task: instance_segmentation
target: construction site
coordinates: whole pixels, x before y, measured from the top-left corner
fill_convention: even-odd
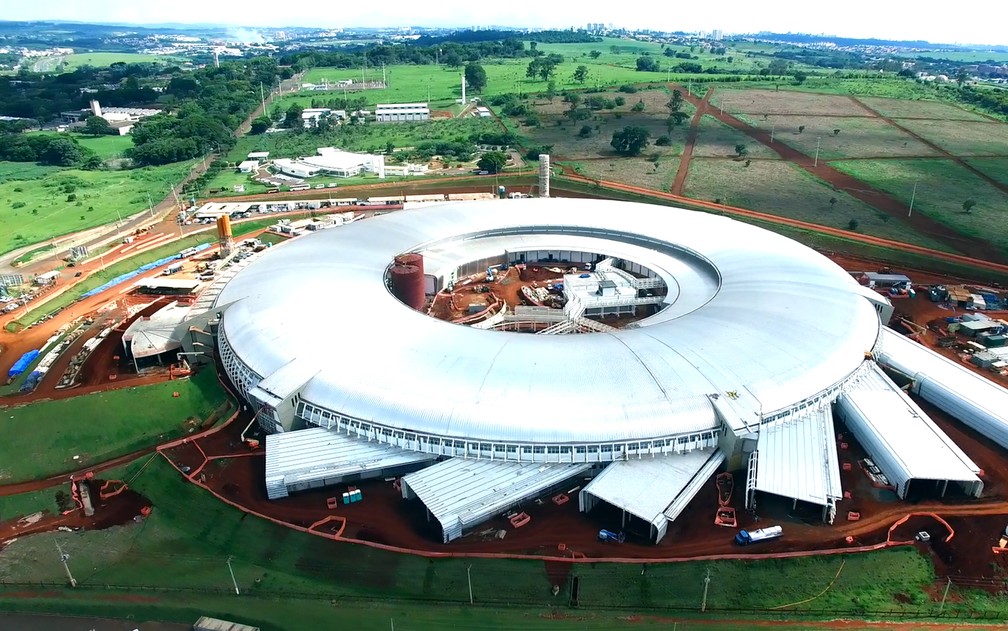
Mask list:
[[[788,272],[836,288],[837,319],[859,339],[830,338],[839,355],[817,351],[799,372],[764,362],[779,341],[746,355],[719,349],[713,326],[731,327],[724,314],[741,312],[798,336],[794,349],[810,345],[799,320],[782,318],[776,307],[792,298],[789,279],[770,278],[761,268],[763,299],[747,293],[699,329],[683,325],[683,319],[725,299],[747,263],[721,260],[718,252],[670,248],[659,258],[628,234],[643,227],[626,225],[621,241],[566,241],[562,234],[522,234],[505,224],[482,240],[454,241],[401,230],[407,239],[428,244],[420,253],[393,243],[393,255],[356,249],[374,247],[358,221],[339,221],[324,233],[339,241],[356,269],[363,261],[377,270],[361,280],[396,301],[377,304],[393,318],[415,317],[404,332],[378,314],[374,322],[389,347],[409,349],[405,334],[442,349],[436,364],[485,338],[448,336],[460,332],[533,346],[490,352],[496,373],[459,359],[458,374],[478,375],[483,398],[463,402],[451,388],[469,388],[460,377],[446,394],[418,378],[389,409],[374,407],[366,427],[364,412],[346,407],[390,391],[356,385],[358,398],[335,410],[324,403],[316,365],[285,360],[270,371],[253,370],[246,345],[263,339],[259,328],[278,321],[267,308],[294,308],[279,297],[305,295],[291,287],[282,252],[303,263],[294,246],[253,238],[236,244],[227,215],[221,215],[216,247],[185,251],[138,276],[107,286],[39,328],[51,338],[13,365],[10,380],[27,373],[33,385],[3,401],[14,403],[180,378],[196,370],[217,370],[220,380],[244,405],[229,422],[158,448],[180,475],[240,509],[322,537],[411,553],[651,562],[698,558],[757,558],[864,551],[899,545],[916,546],[930,556],[941,575],[990,578],[982,587],[1001,589],[1008,555],[1008,425],[991,402],[1008,396],[1004,373],[1005,292],[998,287],[833,255],[836,271],[812,257]],[[665,388],[661,397],[693,415],[666,437],[617,435],[636,420],[609,407],[599,423],[589,413],[606,399],[575,400],[590,391],[652,405],[640,380],[612,347],[576,349],[631,333],[685,354],[687,340],[664,339],[654,323],[677,324],[710,355],[779,368],[779,379],[802,388],[800,397],[763,408],[738,387],[703,385],[703,399],[713,421],[702,420],[684,397],[670,397],[671,384],[692,380],[682,367],[665,374],[652,362],[647,376]],[[100,528],[141,518],[157,508],[122,482],[99,480],[94,470],[71,475],[58,515],[28,515],[0,523],[0,541],[60,528]],[[358,355],[371,341],[360,328],[357,340],[333,353],[355,356],[356,372],[408,384],[387,362],[416,377],[434,369],[394,357]],[[456,407],[452,423],[486,421],[451,440],[418,423],[438,399]],[[241,307],[246,277],[274,304]],[[457,233],[460,215],[434,213],[422,222]],[[294,241],[331,250],[317,230],[307,229]],[[802,373],[839,361],[843,365],[807,384]],[[655,358],[644,346],[624,337],[636,357]],[[312,302],[302,312],[333,314],[327,304]],[[497,382],[517,396],[506,399],[484,385]],[[512,428],[524,435],[494,436],[490,427]],[[542,397],[518,376],[549,386]],[[472,233],[501,223],[477,218]],[[306,324],[283,320],[285,327],[303,334]],[[765,540],[738,538],[776,528]],[[578,205],[584,232],[595,228]],[[751,338],[727,337],[724,349]],[[321,274],[326,264],[305,252]],[[459,409],[472,409],[471,420],[457,416]],[[349,282],[338,269],[330,282]],[[813,307],[817,327],[827,325]],[[397,423],[380,424],[379,412]],[[667,426],[663,411],[653,419]]]

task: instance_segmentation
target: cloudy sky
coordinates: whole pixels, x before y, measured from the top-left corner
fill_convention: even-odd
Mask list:
[[[174,22],[282,27],[293,26],[351,27],[356,26],[451,26],[490,25],[567,28],[597,21],[626,27],[694,31],[755,32],[760,30],[833,34],[842,36],[917,39],[948,43],[1008,44],[1008,0],[976,0],[966,3],[940,3],[936,0],[844,0],[840,2],[811,2],[799,0],[726,0],[710,1],[640,0],[630,3],[595,0],[561,0],[516,3],[479,0],[340,2],[333,0],[301,0],[289,4],[257,0],[235,1],[179,0],[135,2],[124,0],[48,0],[44,2],[0,0],[0,20],[26,20],[31,19],[139,23],[144,24]]]

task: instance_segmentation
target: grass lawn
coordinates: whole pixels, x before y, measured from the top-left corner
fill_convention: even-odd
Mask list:
[[[146,208],[149,195],[156,203],[170,193],[171,187],[188,173],[190,163],[177,163],[163,166],[124,170],[104,170],[90,171],[68,168],[42,167],[22,163],[0,162],[0,253],[115,221],[120,215],[124,218]],[[76,195],[74,201],[67,201],[70,194]]]
[[[334,542],[289,530],[231,509],[206,492],[186,482],[158,456],[144,467],[139,461],[121,476],[153,502],[154,512],[141,523],[104,530],[57,534],[79,586],[74,592],[60,590],[64,571],[58,563],[38,563],[54,546],[54,534],[20,539],[3,550],[0,579],[9,583],[32,583],[48,592],[30,600],[33,609],[187,621],[206,613],[268,628],[298,630],[343,620],[352,628],[386,628],[392,619],[399,628],[534,629],[610,629],[631,612],[653,612],[664,620],[642,617],[641,625],[668,624],[670,614],[693,618],[702,595],[704,575],[711,573],[705,628],[718,629],[717,616],[740,617],[740,610],[764,610],[810,598],[823,590],[844,566],[832,588],[815,601],[789,609],[788,616],[823,609],[860,618],[935,614],[938,606],[923,590],[935,580],[928,558],[909,548],[841,557],[789,559],[762,562],[720,561],[649,565],[645,571],[637,564],[578,564],[571,569],[581,580],[581,609],[567,610],[567,586],[554,597],[542,562],[480,559],[426,559]],[[1005,613],[1006,605],[998,597],[956,590],[945,608],[950,615],[978,607]],[[242,596],[234,597],[227,565],[229,557]],[[469,608],[467,574],[471,575],[473,597],[479,608]],[[0,604],[17,604],[0,590]],[[112,597],[129,593],[143,596],[148,591],[150,598]],[[908,602],[897,601],[896,594],[909,594]],[[9,589],[24,590],[32,587],[13,585]],[[36,506],[27,498],[21,505]]]
[[[91,52],[87,53],[76,53],[62,57],[54,58],[67,64],[65,72],[70,72],[84,65],[89,65],[95,67],[106,67],[118,62],[129,63],[167,63],[177,61],[177,58],[159,55],[118,52]],[[52,67],[44,70],[37,70],[35,72],[52,71]]]
[[[931,118],[947,120],[986,121],[990,120],[976,113],[964,109],[952,103],[933,100],[921,100],[891,99],[865,96],[858,99],[881,114],[893,118]]]
[[[923,138],[937,145],[952,155],[961,156],[997,156],[1008,161],[1008,124],[989,121],[984,122],[896,119],[900,125]]]
[[[647,151],[641,157],[631,158],[614,156],[605,158],[564,163],[574,167],[576,171],[588,177],[599,180],[619,182],[661,191],[669,191],[673,183],[680,164],[680,158],[676,156],[659,156]]]
[[[937,241],[911,231],[904,223],[893,219],[845,193],[837,191],[793,165],[782,161],[754,160],[749,167],[730,159],[707,159],[693,157],[684,188],[685,196],[711,201],[720,199],[723,203],[836,228],[847,228],[852,218],[858,222],[857,232],[907,242],[945,251],[950,249]],[[828,202],[831,198],[838,199],[834,206]]]
[[[0,446],[0,478],[6,483],[42,478],[94,464],[182,435],[187,431],[186,420],[192,418],[203,419],[227,399],[212,370],[204,369],[191,378],[150,385],[130,387],[66,399],[41,401],[20,406],[2,408],[7,437]],[[173,392],[180,392],[180,397],[173,397]]]
[[[775,90],[759,88],[728,88],[718,87],[710,100],[711,104],[733,114],[741,113],[756,117],[764,114],[781,115],[853,116],[866,115],[866,111],[845,96],[821,94],[788,90]]]
[[[1008,158],[967,158],[965,162],[996,181],[1003,184],[1008,185]]]
[[[122,157],[125,150],[133,146],[132,138],[128,136],[110,135],[94,136],[75,133],[69,135],[81,145],[91,150],[103,160],[108,160]],[[43,136],[66,136],[68,135],[42,131],[40,132],[26,132],[32,135]]]
[[[216,240],[212,230],[181,239],[144,252],[109,266],[98,272],[94,273],[71,289],[50,300],[39,305],[15,321],[17,327],[27,326],[42,316],[74,302],[87,292],[122,274],[126,273],[183,249]]]
[[[915,183],[917,187],[914,199],[914,212],[925,213],[963,234],[983,238],[1008,251],[1008,224],[1004,219],[1004,210],[1008,205],[1008,195],[951,160],[933,159],[899,160],[849,160],[830,163],[836,168],[890,193],[909,205]],[[963,211],[962,203],[971,198],[977,203],[970,214]]]
[[[704,115],[701,119],[694,148],[693,155],[697,157],[732,157],[736,155],[735,148],[737,144],[744,144],[748,150],[747,157],[754,159],[779,159],[779,155],[768,147],[755,141],[747,135],[724,124],[711,115]]]
[[[773,115],[761,116],[747,115],[740,117],[750,124],[767,132],[774,131],[774,140],[784,143],[810,156],[814,156],[818,142],[820,159],[825,160],[849,158],[933,157],[940,155],[937,151],[882,119],[873,117],[831,117],[796,115]],[[804,126],[804,131],[798,132],[800,126]],[[840,132],[834,135],[834,129]]]

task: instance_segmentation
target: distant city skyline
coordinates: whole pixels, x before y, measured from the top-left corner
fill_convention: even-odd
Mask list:
[[[875,0],[848,0],[825,11],[822,6],[786,0],[768,4],[737,0],[724,0],[716,3],[670,4],[657,7],[641,5],[632,12],[617,3],[594,1],[497,5],[485,2],[408,3],[402,0],[387,0],[381,3],[337,3],[303,0],[290,8],[272,3],[215,3],[202,0],[175,0],[169,3],[128,3],[106,0],[52,0],[38,4],[2,0],[4,20],[61,20],[96,23],[159,24],[218,24],[222,26],[262,28],[305,27],[337,28],[417,26],[436,27],[502,26],[524,28],[558,28],[583,27],[588,23],[605,23],[624,28],[695,32],[751,33],[763,31],[823,34],[840,37],[921,40],[949,44],[1008,45],[1004,25],[1008,19],[1008,6],[1001,0],[980,0],[939,11],[930,9],[928,3],[882,2]]]

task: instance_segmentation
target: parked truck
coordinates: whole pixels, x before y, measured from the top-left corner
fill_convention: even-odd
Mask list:
[[[737,545],[748,545],[752,543],[778,538],[782,536],[782,527],[778,525],[751,531],[743,530],[736,534],[734,540]]]

